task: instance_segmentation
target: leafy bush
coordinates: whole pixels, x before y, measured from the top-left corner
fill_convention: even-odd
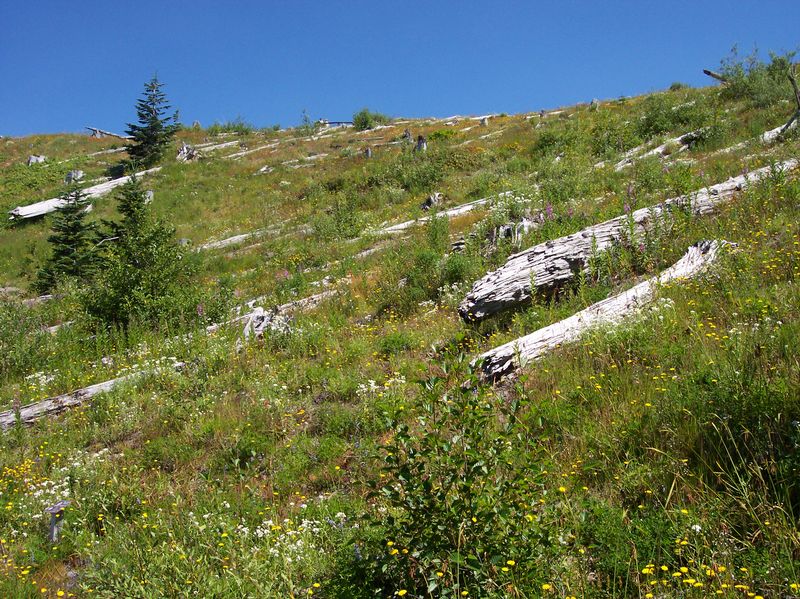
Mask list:
[[[314,229],[317,234],[324,239],[350,239],[359,235],[363,229],[364,223],[354,195],[342,193],[335,193],[332,204],[324,213],[317,216],[314,220]]]
[[[728,81],[721,91],[722,97],[732,99],[744,99],[757,108],[765,108],[773,105],[784,99],[792,99],[792,89],[787,77],[787,73],[793,62],[795,53],[788,53],[784,55],[777,55],[770,52],[770,62],[766,63],[760,60],[756,51],[743,58],[739,57],[737,48],[734,47],[729,56],[722,61],[722,74]]]
[[[18,163],[3,169],[3,175],[0,179],[0,208],[11,208],[13,203],[49,192],[54,188],[61,186],[67,172],[76,166],[78,161],[72,161],[62,164],[46,163],[37,163],[30,166]]]
[[[601,112],[591,129],[591,147],[594,155],[603,158],[610,158],[635,147],[641,143],[641,139],[637,134],[635,127],[624,119],[609,112]]]
[[[390,118],[386,115],[375,112],[371,112],[368,108],[364,108],[353,115],[353,126],[356,131],[361,131],[371,129],[378,125],[389,123]]]
[[[428,139],[432,141],[439,140],[446,140],[451,138],[456,135],[456,131],[453,129],[440,129],[435,131],[434,131],[428,135]]]
[[[241,116],[237,116],[237,118],[232,121],[228,121],[220,123],[216,122],[209,127],[206,132],[210,135],[218,135],[221,133],[236,133],[242,135],[246,135],[255,131],[255,126],[250,123],[243,120]]]

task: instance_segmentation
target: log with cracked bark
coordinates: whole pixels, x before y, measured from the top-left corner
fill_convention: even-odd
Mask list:
[[[721,248],[727,242],[713,241],[702,241],[690,247],[687,252],[679,261],[659,275],[639,284],[624,292],[596,303],[570,317],[488,351],[480,355],[471,363],[473,368],[479,368],[481,375],[491,380],[498,380],[564,344],[576,341],[588,330],[599,325],[613,325],[636,313],[645,305],[652,302],[656,297],[659,286],[673,280],[693,277],[705,270],[717,257]]]
[[[660,204],[635,211],[589,227],[573,234],[539,244],[509,257],[503,266],[478,280],[459,306],[459,312],[463,320],[468,322],[481,320],[507,309],[517,307],[529,301],[536,292],[556,289],[574,279],[586,266],[594,253],[607,249],[632,230],[635,235],[640,235],[649,229],[656,220],[676,210],[687,210],[694,215],[703,215],[711,212],[737,192],[770,175],[773,167],[767,166],[687,195],[669,199]],[[798,166],[798,160],[792,159],[776,164],[775,168],[786,171]]]
[[[20,407],[18,412],[14,409],[0,412],[0,430],[7,430],[17,424],[30,425],[40,418],[59,414],[69,409],[80,406],[98,394],[109,391],[122,383],[132,381],[146,374],[158,371],[157,368],[138,371],[67,393],[36,402]],[[173,367],[178,369],[184,366],[184,362],[174,362]]]
[[[17,207],[9,211],[10,220],[19,220],[32,218],[45,215],[55,211],[63,205],[65,201],[60,198],[55,198],[24,206]],[[82,190],[86,197],[90,199],[102,197],[114,189],[126,183],[133,177],[139,177],[160,171],[162,167],[155,167],[131,175],[118,178]]]

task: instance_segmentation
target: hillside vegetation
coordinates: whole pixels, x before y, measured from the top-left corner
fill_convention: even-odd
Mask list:
[[[7,597],[707,597],[800,597],[800,453],[800,182],[797,169],[776,166],[799,155],[798,126],[765,142],[759,136],[784,124],[797,108],[784,63],[727,63],[728,85],[697,89],[675,84],[669,91],[527,114],[393,120],[364,109],[363,130],[320,126],[259,130],[242,122],[180,130],[158,172],[141,177],[154,217],[174,225],[191,278],[180,282],[194,302],[191,312],[108,326],[87,310],[86,286],[65,279],[45,302],[33,292],[37,271],[48,255],[50,216],[2,225],[0,237],[0,410],[15,411],[28,404],[133,373],[139,373],[72,409],[0,432],[0,595]],[[658,218],[644,235],[632,232],[576,270],[571,281],[478,323],[463,323],[457,308],[475,282],[514,253],[762,167],[768,174],[702,217],[682,209]],[[617,326],[594,329],[500,381],[484,380],[470,361],[483,352],[544,327],[666,270],[699,240],[731,242],[703,275],[660,286],[657,300]],[[119,139],[63,134],[0,139],[0,210],[59,196],[66,173],[79,167],[90,185],[126,157]],[[268,309],[323,293],[309,305],[285,305],[286,318],[261,336],[244,335],[246,319],[213,327],[259,306]],[[93,200],[92,222],[119,220],[115,193]],[[51,506],[67,499],[58,540],[48,541]],[[199,147],[204,157],[184,163],[174,158],[183,142]],[[427,137],[428,151],[418,153],[402,134]],[[443,195],[428,212],[421,205],[436,191]],[[46,163],[25,166],[30,154],[46,154]],[[499,227],[530,223],[506,238]],[[447,211],[483,198],[468,211]]]

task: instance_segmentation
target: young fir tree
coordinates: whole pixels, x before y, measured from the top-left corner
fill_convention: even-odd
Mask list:
[[[167,116],[170,106],[162,89],[163,85],[155,76],[146,84],[143,97],[137,101],[136,106],[138,124],[129,124],[126,133],[132,137],[132,142],[126,146],[131,162],[149,168],[159,161],[168,145],[179,128],[177,121],[177,112],[171,116]]]
[[[111,225],[110,237],[115,238],[113,243],[108,244],[103,263],[91,292],[85,295],[85,305],[88,312],[105,323],[126,326],[133,320],[150,324],[162,321],[172,321],[194,315],[199,299],[199,291],[190,283],[194,267],[175,239],[173,228],[153,218],[146,200],[146,193],[139,180],[134,177],[122,187],[118,196],[118,209],[122,216],[120,221]]]
[[[90,202],[79,188],[73,186],[60,197],[64,203],[53,216],[51,228],[52,234],[47,238],[52,247],[51,256],[38,272],[35,287],[39,292],[50,292],[62,278],[72,278],[84,283],[90,278],[95,264],[93,248],[96,231],[93,225],[87,221],[87,212]]]

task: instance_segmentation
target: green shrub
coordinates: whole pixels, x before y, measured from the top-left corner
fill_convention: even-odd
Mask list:
[[[764,108],[774,105],[782,100],[787,99],[791,100],[793,96],[792,91],[787,75],[794,59],[795,53],[788,53],[784,55],[777,55],[770,52],[770,62],[766,63],[760,60],[756,51],[743,58],[739,57],[737,48],[735,46],[729,56],[722,61],[722,74],[727,81],[720,91],[722,98],[747,100],[755,108]]]
[[[393,331],[388,333],[380,339],[379,346],[381,353],[387,356],[397,354],[412,348],[415,345],[414,340],[407,332],[401,331]]]
[[[431,132],[428,136],[429,141],[446,140],[451,138],[455,136],[457,131],[451,128],[449,129],[442,129]]]
[[[371,112],[368,108],[364,108],[353,115],[353,126],[356,131],[361,131],[371,129],[378,125],[389,123],[390,118],[386,115],[375,112]]]
[[[238,116],[233,121],[217,122],[208,127],[207,132],[210,135],[218,135],[221,133],[234,133],[242,135],[246,135],[252,133],[256,130],[256,127],[250,123],[243,120],[242,116]]]

